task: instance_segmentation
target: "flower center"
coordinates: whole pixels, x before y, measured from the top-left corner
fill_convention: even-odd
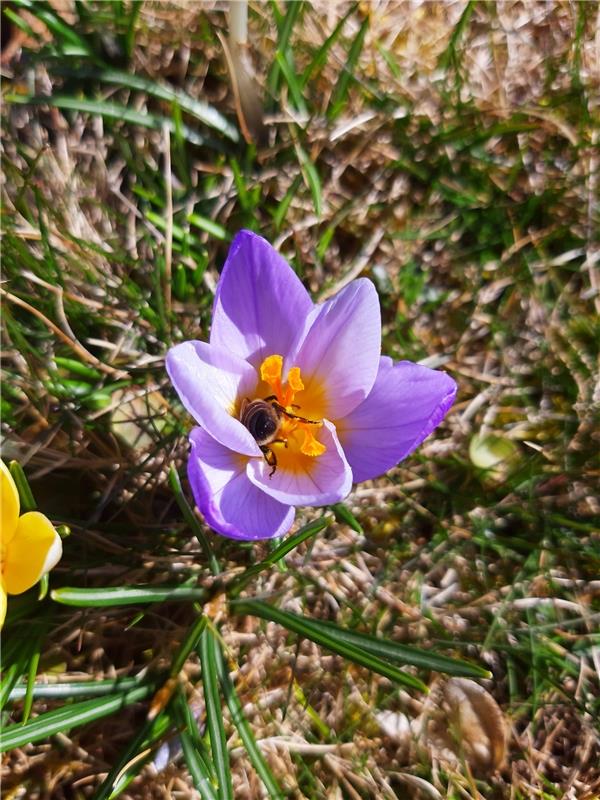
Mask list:
[[[282,381],[283,357],[276,354],[268,357],[262,362],[260,369],[260,375],[263,382],[271,389],[272,394],[264,400],[274,400],[279,408],[280,414],[280,425],[277,438],[272,444],[287,448],[292,444],[297,449],[304,455],[316,457],[322,455],[326,450],[325,445],[318,441],[315,434],[322,425],[320,420],[308,420],[302,416],[301,405],[294,403],[297,394],[304,390],[304,385],[299,367],[295,366],[289,369],[285,385]]]

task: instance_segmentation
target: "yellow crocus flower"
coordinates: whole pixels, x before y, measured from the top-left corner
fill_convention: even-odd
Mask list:
[[[7,594],[20,594],[33,586],[49,571],[55,566],[62,556],[62,545],[61,538],[48,518],[37,511],[28,512],[20,516],[20,502],[16,485],[6,465],[0,459],[1,495],[0,562],[1,575],[0,580],[0,628],[4,622],[7,603]]]

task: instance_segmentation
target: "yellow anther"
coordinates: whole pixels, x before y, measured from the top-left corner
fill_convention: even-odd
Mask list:
[[[271,355],[262,362],[260,369],[261,379],[268,384],[272,385],[276,382],[281,381],[283,358],[281,355]]]
[[[312,426],[301,426],[304,434],[304,439],[300,448],[301,452],[305,455],[314,457],[322,455],[326,450],[326,446],[321,443],[316,439],[312,430]]]
[[[288,377],[288,387],[295,393],[304,390],[304,385],[302,381],[299,367],[293,367],[289,370]]]

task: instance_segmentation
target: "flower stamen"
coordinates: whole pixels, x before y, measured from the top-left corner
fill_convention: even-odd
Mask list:
[[[268,357],[262,362],[260,369],[261,378],[272,390],[279,404],[286,409],[290,408],[296,393],[304,390],[304,384],[301,378],[300,367],[294,366],[289,370],[285,387],[282,385],[283,356],[275,354]]]
[[[302,380],[300,368],[296,366],[289,368],[286,384],[282,383],[283,359],[281,355],[275,354],[265,358],[260,367],[260,376],[263,382],[267,384],[273,393],[272,398],[264,398],[268,401],[272,399],[280,409],[281,414],[280,439],[272,444],[278,444],[284,440],[286,448],[288,436],[296,442],[296,446],[303,455],[314,457],[322,455],[326,450],[326,446],[317,440],[314,429],[322,427],[322,423],[317,420],[306,420],[296,413],[302,407],[293,403],[296,394],[303,391],[305,387]],[[292,436],[297,432],[298,436]]]

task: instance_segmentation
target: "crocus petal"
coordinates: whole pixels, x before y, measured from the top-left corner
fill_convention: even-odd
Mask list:
[[[19,594],[30,588],[57,563],[62,554],[62,542],[50,520],[44,515],[38,512],[28,512],[19,518],[15,534],[6,550],[3,568],[3,578],[6,591],[10,594]]]
[[[6,591],[4,587],[3,582],[0,582],[0,629],[3,625],[5,620],[7,608],[7,596]]]
[[[285,505],[270,497],[250,482],[246,475],[246,463],[249,459],[231,451],[215,440],[201,428],[195,428],[190,435],[192,450],[188,463],[188,476],[196,503],[207,523],[219,533],[233,539],[248,540],[262,540],[280,536],[287,532],[293,523],[295,511],[289,504]]]
[[[378,296],[373,284],[368,279],[359,279],[351,283],[331,300],[314,309],[307,324],[308,330],[296,354],[291,356],[291,361],[300,368],[306,390],[298,398],[303,414],[316,418],[338,419],[349,413],[365,399],[373,386],[377,374],[381,345],[381,320]]]
[[[257,368],[267,356],[274,354],[287,354],[303,327],[305,320],[313,305],[308,293],[290,266],[263,238],[249,231],[243,230],[238,233],[233,241],[218,284],[214,305],[210,342],[247,360]]]
[[[20,509],[20,503],[17,488],[8,468],[2,460],[0,460],[0,470],[1,492],[0,496],[1,504],[1,524],[0,535],[3,548],[11,541],[15,533]]]
[[[434,429],[442,420],[454,401],[456,393],[456,383],[446,373],[434,370],[406,361],[394,364],[390,358],[382,357],[376,381],[370,395],[352,413],[336,423],[339,438],[352,469],[355,483],[377,477],[393,467],[415,449]]]
[[[260,456],[261,452],[251,434],[234,415],[239,400],[244,397],[254,398],[258,377],[255,370],[244,360],[220,348],[198,341],[188,341],[174,347],[166,354],[166,369],[184,406],[202,427],[209,431],[218,442],[242,454]]]
[[[336,435],[335,428],[330,422],[323,420],[323,427],[319,429],[318,439],[327,449],[321,456],[305,456],[299,453],[295,457],[296,465],[295,469],[277,468],[274,474],[270,475],[272,468],[264,459],[248,459],[246,471],[250,481],[269,495],[282,503],[297,505],[321,506],[340,501],[349,493],[352,483],[352,473]]]

